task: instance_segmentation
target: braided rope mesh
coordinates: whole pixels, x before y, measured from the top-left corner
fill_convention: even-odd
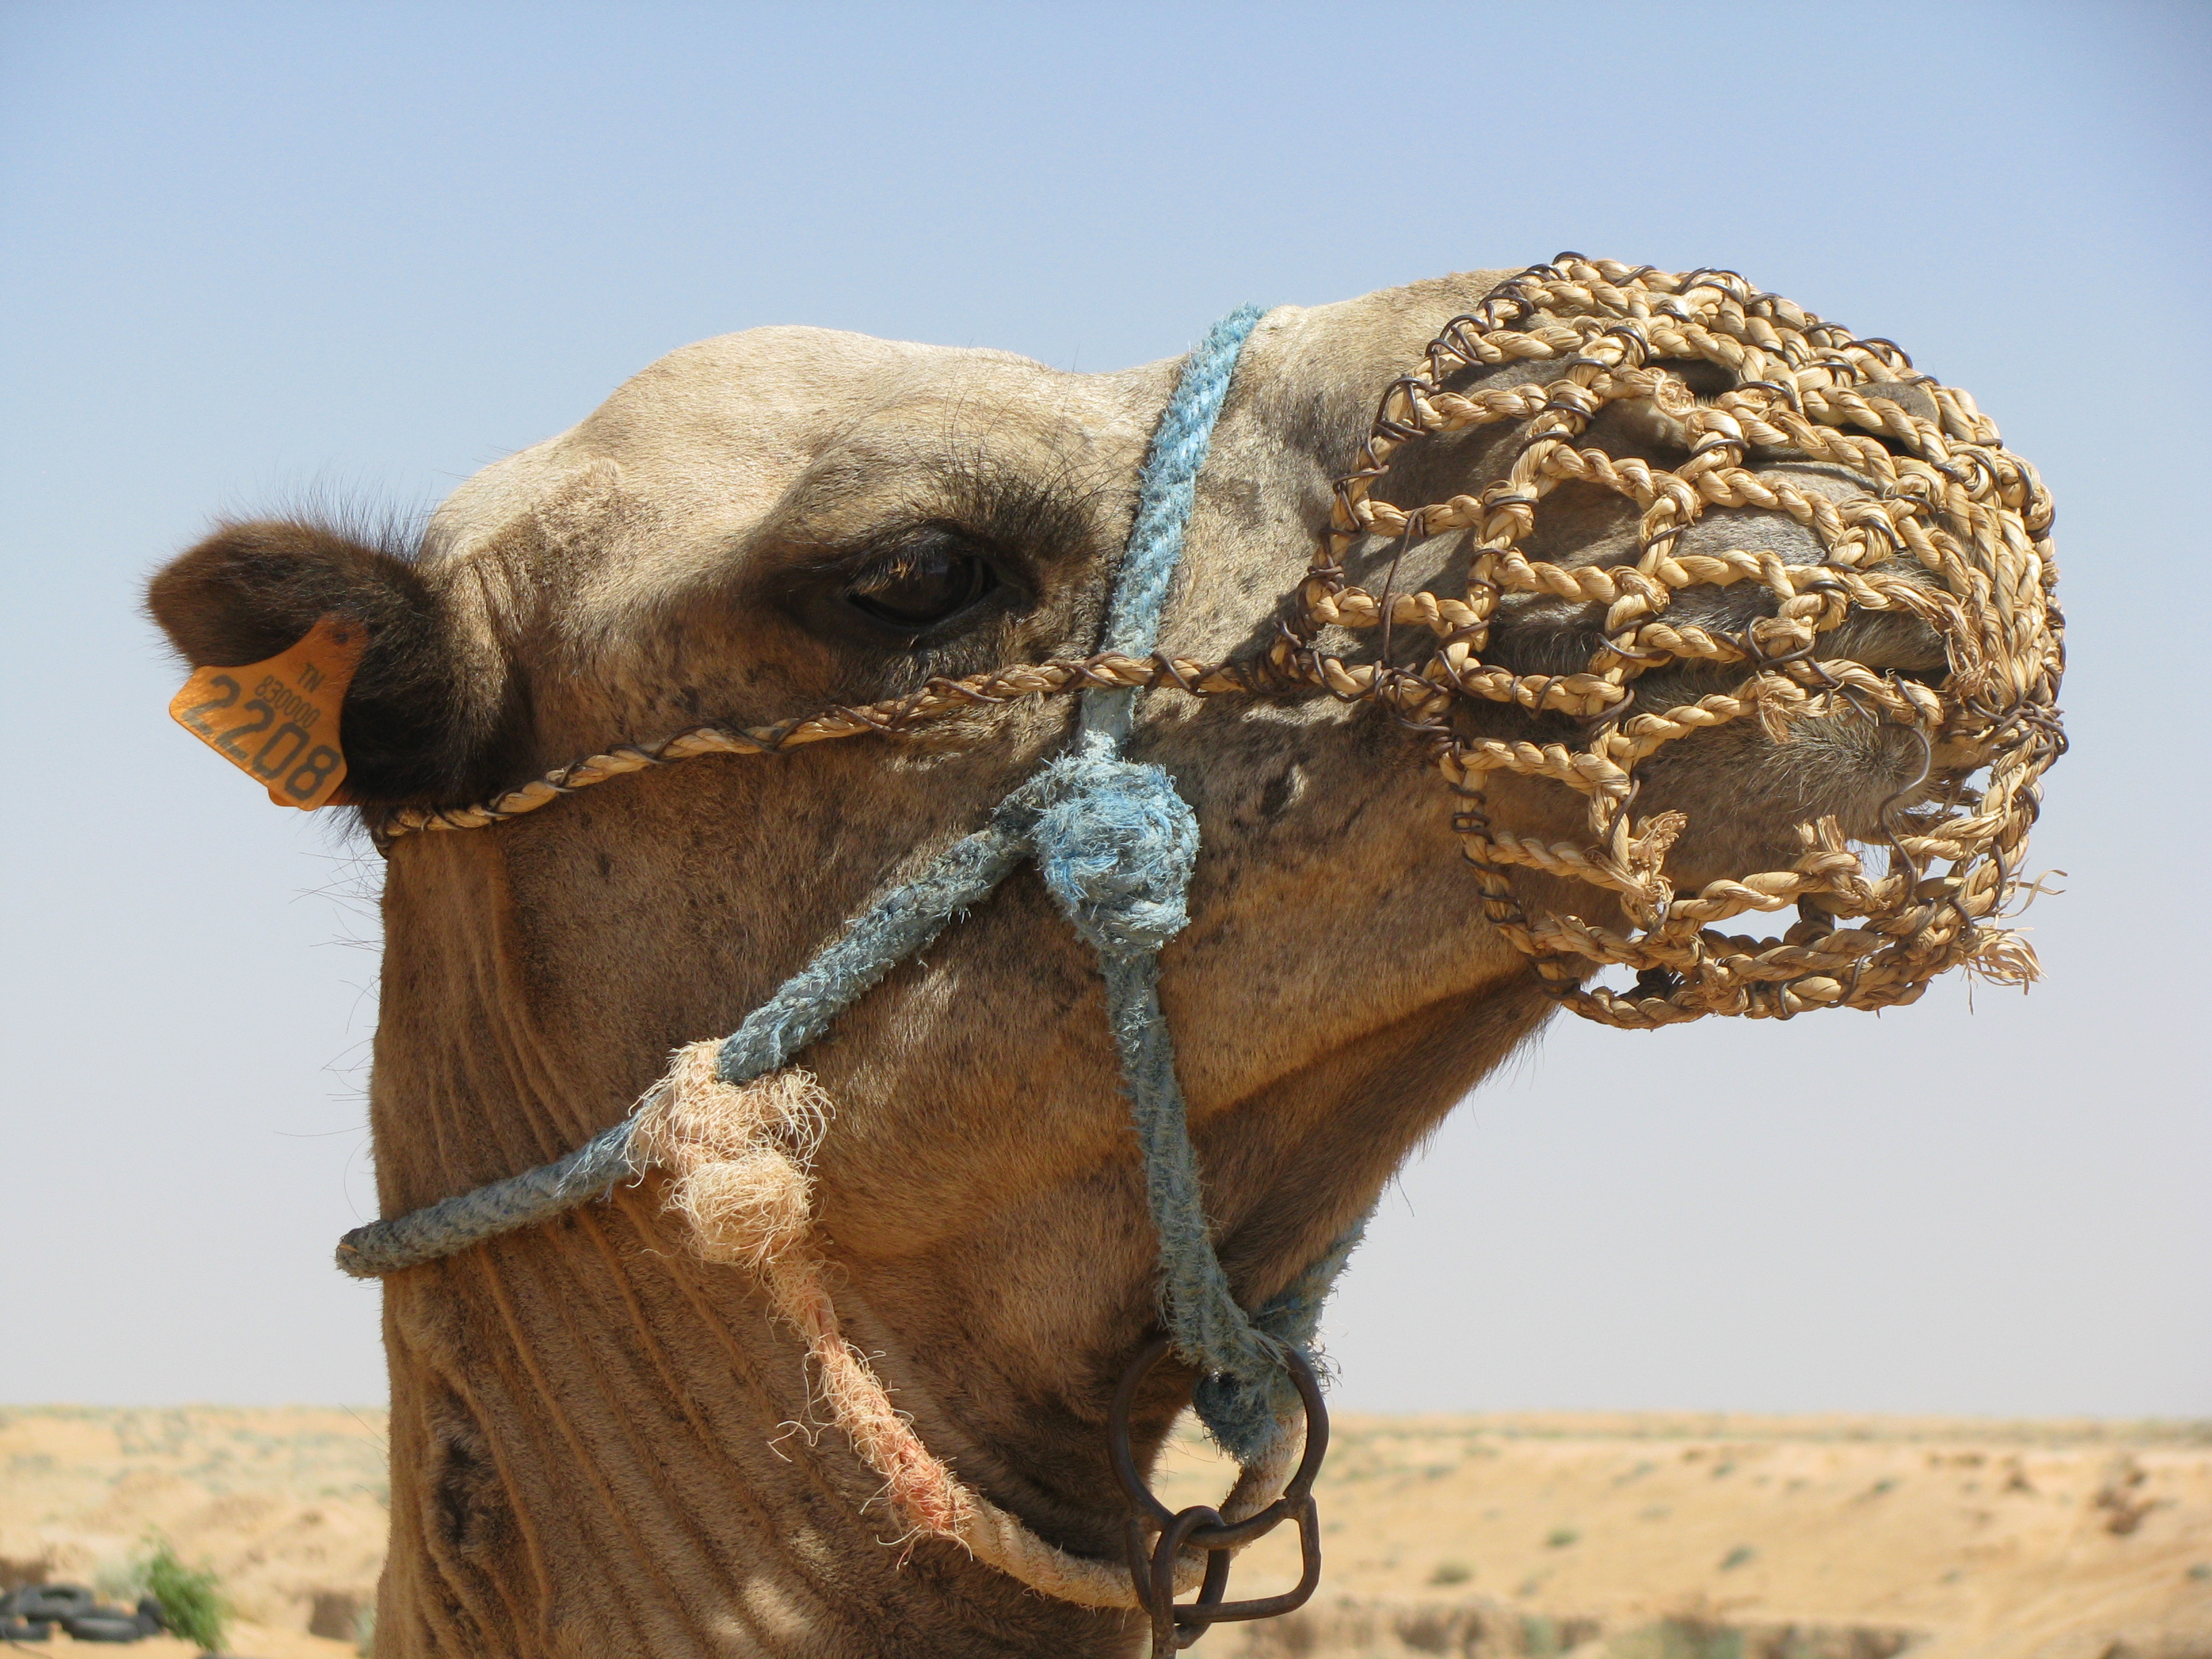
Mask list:
[[[1810,1008],[1903,1005],[1952,967],[2011,984],[2039,975],[2032,948],[1997,921],[2033,885],[2021,875],[2043,773],[2065,748],[2056,698],[2064,663],[2048,492],[1965,392],[1920,374],[1893,342],[1860,338],[1725,270],[1680,275],[1566,253],[1510,279],[1437,335],[1414,370],[1388,386],[1354,471],[1338,484],[1331,523],[1271,647],[1257,658],[1219,663],[1108,652],[928,683],[908,696],[743,730],[709,726],[587,757],[476,807],[390,811],[371,823],[381,845],[413,832],[489,826],[624,774],[705,753],[770,753],[860,732],[899,733],[948,712],[1091,687],[1172,689],[1196,696],[1275,694],[1306,688],[1382,705],[1419,732],[1462,803],[1454,823],[1483,885],[1485,913],[1569,1008],[1609,1025],[1646,1029],[1716,1014],[1784,1018]],[[1929,763],[1903,808],[1884,811],[1886,866],[1876,872],[1831,817],[1796,826],[1802,853],[1787,869],[1753,872],[1678,895],[1664,866],[1686,823],[1680,811],[1634,816],[1638,765],[1673,743],[1745,719],[1779,744],[1805,720],[1860,720],[1917,733]],[[1476,494],[1405,508],[1372,493],[1407,448],[1443,434],[1522,422],[1505,477]],[[1576,673],[1521,673],[1482,658],[1502,599],[1521,593],[1605,607],[1588,664]],[[1553,490],[1571,480],[1620,494],[1639,513],[1633,562],[1569,567],[1522,551]],[[1377,595],[1349,581],[1344,560],[1356,547],[1447,534],[1466,543],[1460,591]],[[1948,671],[1938,686],[1820,650],[1823,639],[1861,612],[1910,617],[1941,638]],[[1586,844],[1527,837],[1491,822],[1480,789],[1498,771],[1551,781],[1586,798]],[[1778,513],[1814,535],[1822,562],[1793,566],[1770,551],[1677,552],[1685,532],[1713,506]],[[1674,469],[1577,445],[1602,410],[1626,404],[1689,455]],[[1687,590],[1756,582],[1773,595],[1773,612],[1731,634],[1670,614]],[[1580,732],[1572,741],[1464,737],[1453,729],[1455,704],[1511,705]],[[1674,708],[1643,707],[1636,683],[1671,665],[1743,665],[1736,685]],[[1528,911],[1513,886],[1516,869],[1566,878],[1606,895],[1600,917]],[[1858,480],[1862,493],[1842,501],[1751,470],[1753,452],[1800,457]],[[1325,630],[1376,627],[1432,640],[1414,662],[1345,659]],[[1454,379],[1513,362],[1557,363],[1557,378],[1451,390]],[[1795,908],[1797,920],[1777,938],[1723,934],[1717,923]],[[1723,370],[1729,388],[1701,398],[1674,367],[1687,359]],[[1874,389],[1903,383],[1933,400],[1934,421]],[[1627,994],[1584,982],[1607,966],[1637,975]]]
[[[1486,915],[1575,1012],[1615,1027],[1649,1028],[1717,1014],[1785,1018],[1811,1007],[1899,1006],[1954,966],[2012,984],[2039,976],[2033,950],[2016,933],[1992,925],[2027,886],[2019,873],[2044,772],[2064,749],[2055,700],[2064,662],[2047,492],[1964,392],[1919,374],[1893,342],[1858,338],[1727,271],[1668,274],[1565,254],[1503,284],[1431,342],[1421,368],[1389,387],[1355,472],[1338,483],[1331,532],[1311,566],[1279,656],[1344,697],[1380,700],[1430,734],[1443,774],[1467,799],[1455,825],[1484,886]],[[1639,763],[1684,738],[1749,718],[1779,744],[1808,720],[1887,723],[1918,734],[1926,759],[1910,806],[1884,814],[1888,867],[1875,874],[1829,816],[1796,825],[1802,854],[1789,868],[1751,872],[1679,896],[1665,875],[1666,855],[1686,825],[1678,811],[1634,817]],[[1446,532],[1465,538],[1464,590],[1390,597],[1392,623],[1432,630],[1435,646],[1415,668],[1345,662],[1315,644],[1323,627],[1375,628],[1386,602],[1346,580],[1343,556],[1366,537],[1410,538]],[[1371,493],[1409,447],[1442,434],[1523,421],[1505,476],[1478,495],[1404,509]],[[1544,595],[1606,608],[1585,669],[1568,674],[1516,673],[1482,660],[1493,617],[1510,594]],[[1522,552],[1553,490],[1571,480],[1619,493],[1639,510],[1633,563],[1569,568]],[[1934,630],[1948,663],[1940,687],[1820,651],[1821,641],[1857,612],[1900,612]],[[1586,797],[1588,844],[1543,842],[1493,824],[1479,789],[1497,771],[1553,781]],[[1685,532],[1712,506],[1779,513],[1814,535],[1823,562],[1793,567],[1771,551],[1676,552]],[[1457,737],[1447,717],[1457,698],[1486,700],[1585,722],[1575,742]],[[1577,445],[1601,410],[1626,403],[1689,454],[1672,470]],[[1617,899],[1626,929],[1573,915],[1529,915],[1513,890],[1516,867],[1589,884]],[[1675,621],[1670,613],[1687,589],[1760,583],[1775,607],[1736,635]],[[1662,667],[1689,663],[1746,666],[1733,689],[1671,708],[1638,708],[1637,683]],[[1781,453],[1846,471],[1863,492],[1840,501],[1749,470],[1753,452]],[[1559,363],[1558,378],[1454,392],[1453,376],[1522,360]],[[1798,919],[1778,938],[1725,935],[1716,924],[1795,906]],[[1702,400],[1668,362],[1715,364],[1732,385]],[[1939,419],[1860,388],[1903,382],[1923,388]],[[1606,965],[1635,971],[1628,995],[1581,982]]]

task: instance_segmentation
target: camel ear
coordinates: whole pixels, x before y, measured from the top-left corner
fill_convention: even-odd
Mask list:
[[[438,590],[410,561],[327,528],[285,520],[228,524],[169,563],[150,581],[148,605],[153,617],[193,667],[244,665],[265,661],[296,643],[325,616],[362,625],[368,641],[343,700],[339,728],[347,762],[345,797],[356,805],[455,804],[495,787],[501,701],[479,653],[467,650]]]

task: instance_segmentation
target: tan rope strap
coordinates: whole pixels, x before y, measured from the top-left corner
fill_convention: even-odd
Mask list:
[[[636,1145],[669,1178],[665,1207],[682,1219],[692,1248],[702,1259],[739,1267],[756,1277],[775,1314],[799,1332],[814,1370],[816,1395],[864,1462],[885,1482],[883,1496],[906,1536],[927,1535],[960,1543],[981,1561],[1045,1594],[1092,1607],[1138,1607],[1127,1564],[1074,1556],[1042,1539],[1020,1519],[965,1484],[924,1445],[868,1363],[842,1332],[816,1241],[810,1170],[832,1107],[809,1073],[788,1067],[739,1087],[721,1082],[717,1072],[720,1043],[710,1040],[681,1048],[636,1114]],[[1231,1522],[1255,1514],[1279,1494],[1297,1459],[1298,1435],[1279,1435],[1267,1455],[1243,1470],[1221,1510]],[[1205,1556],[1191,1550],[1177,1564],[1177,1593],[1194,1589],[1204,1574]]]
[[[371,820],[380,845],[419,831],[479,829],[539,809],[569,793],[635,772],[707,754],[772,755],[821,742],[864,734],[901,735],[951,713],[1001,705],[1024,697],[1081,690],[1088,687],[1149,690],[1168,687],[1200,696],[1267,690],[1264,671],[1154,655],[1142,659],[1109,652],[1079,659],[1056,659],[954,679],[934,677],[913,694],[864,706],[836,706],[802,719],[758,727],[696,726],[653,743],[624,745],[571,763],[521,787],[476,805],[455,809],[398,808]]]

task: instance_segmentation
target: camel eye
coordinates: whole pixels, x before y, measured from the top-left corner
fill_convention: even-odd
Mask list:
[[[902,632],[916,633],[938,626],[973,607],[999,586],[999,578],[989,562],[957,544],[934,539],[903,549],[882,560],[845,592],[848,603],[877,623]]]

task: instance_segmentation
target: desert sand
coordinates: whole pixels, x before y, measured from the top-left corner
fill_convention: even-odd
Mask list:
[[[2212,1424],[2003,1423],[1928,1419],[1541,1413],[1341,1419],[1319,1489],[1326,1576],[1313,1604],[1289,1620],[1218,1629],[1198,1651],[1218,1658],[1565,1653],[1620,1659],[2212,1659]],[[384,1413],[375,1409],[0,1407],[0,1575],[113,1585],[149,1528],[216,1568],[240,1614],[230,1649],[258,1659],[343,1659],[357,1611],[372,1599],[385,1532]],[[1221,1468],[1188,1437],[1172,1449],[1160,1490],[1176,1505],[1218,1498]],[[1257,1545],[1237,1567],[1231,1595],[1266,1594],[1292,1581],[1296,1545],[1285,1535]],[[183,1643],[157,1639],[130,1650],[151,1659],[191,1654]]]

